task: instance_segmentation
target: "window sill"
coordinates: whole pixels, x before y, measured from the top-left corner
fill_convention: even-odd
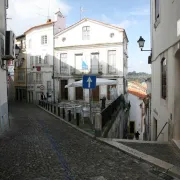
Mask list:
[[[160,18],[157,18],[154,24],[154,28],[156,29],[160,23]]]

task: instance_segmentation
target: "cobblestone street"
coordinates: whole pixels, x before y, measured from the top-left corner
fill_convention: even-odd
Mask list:
[[[88,180],[104,179],[109,180],[123,180],[127,179],[132,180],[139,179],[146,180],[144,179],[150,180],[159,179],[155,174],[150,173],[151,167],[149,164],[141,162],[124,153],[98,142],[86,136],[40,109],[34,105],[20,104],[11,104],[9,108],[11,119],[11,131],[0,139],[0,179],[5,180],[7,179],[12,180],[63,180],[67,179]]]

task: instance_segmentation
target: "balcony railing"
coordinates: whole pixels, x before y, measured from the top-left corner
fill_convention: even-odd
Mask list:
[[[103,69],[103,65],[96,65],[94,66],[78,68],[70,67],[69,69],[69,66],[64,66],[60,68],[60,75],[75,75],[88,74],[103,75],[116,75],[117,73],[117,72],[116,68],[114,68],[107,66],[107,68],[105,69]]]

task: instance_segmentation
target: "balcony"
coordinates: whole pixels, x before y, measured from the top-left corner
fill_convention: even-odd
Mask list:
[[[90,66],[90,68],[87,67],[83,68],[84,67],[76,68],[72,67],[71,65],[70,69],[68,65],[67,66],[63,66],[60,68],[60,72],[59,75],[62,76],[71,76],[69,75],[77,76],[81,76],[87,74],[93,74],[99,76],[104,76],[102,75],[108,76],[108,75],[112,76],[113,75],[117,75],[118,73],[117,74],[117,69],[110,66],[109,65],[106,67],[102,65],[94,66]]]
[[[103,70],[102,65],[98,65],[100,66],[91,66],[90,68],[86,67],[88,68],[75,68],[71,67],[70,71],[72,75],[88,74],[93,74],[102,75],[103,74]]]

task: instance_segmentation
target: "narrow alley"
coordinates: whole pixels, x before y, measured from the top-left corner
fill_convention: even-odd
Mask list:
[[[45,179],[55,180],[74,179],[82,180],[91,179],[105,179],[109,180],[122,179],[143,179],[154,180],[155,176],[149,172],[152,167],[148,164],[139,161],[119,151],[98,142],[86,136],[45,112],[34,105],[15,103],[17,104],[10,104],[9,108],[11,121],[11,130],[4,135],[0,140],[0,179],[4,180],[9,179],[11,180],[16,179],[20,180]]]

